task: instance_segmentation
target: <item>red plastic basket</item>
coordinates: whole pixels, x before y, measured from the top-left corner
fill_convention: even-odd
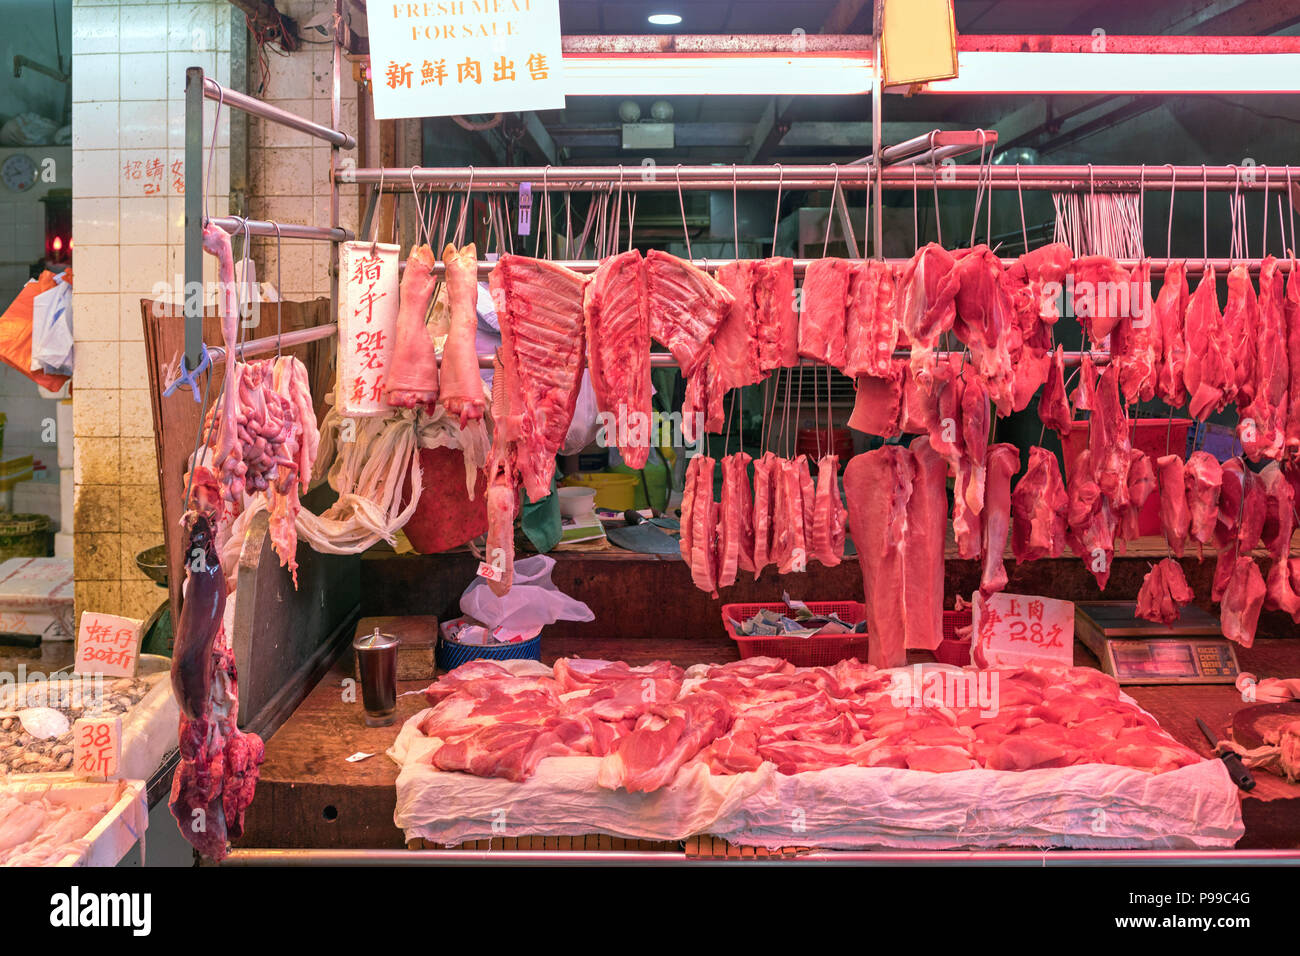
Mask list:
[[[970,609],[960,610],[947,610],[943,612],[943,637],[938,648],[933,651],[936,660],[942,663],[963,667],[968,666],[970,662],[971,642],[969,637],[959,638],[956,633],[958,628],[968,626],[972,623],[972,615]]]
[[[842,660],[853,658],[865,662],[868,654],[868,635],[864,633],[821,635],[808,637],[744,636],[736,630],[740,623],[766,608],[780,612],[787,610],[784,604],[778,603],[726,604],[722,606],[723,623],[728,636],[736,642],[742,658],[766,656],[784,659],[797,666],[830,666]],[[836,615],[847,624],[854,625],[865,619],[865,605],[857,602],[805,602],[814,615]]]

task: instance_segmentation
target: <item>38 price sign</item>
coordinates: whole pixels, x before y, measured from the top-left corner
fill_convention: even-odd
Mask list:
[[[97,779],[115,779],[119,774],[121,737],[121,717],[90,717],[76,720],[73,725],[74,758],[73,763],[74,774],[79,777]]]

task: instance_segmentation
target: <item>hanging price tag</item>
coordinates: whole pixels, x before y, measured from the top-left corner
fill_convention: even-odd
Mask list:
[[[90,717],[76,720],[73,725],[74,758],[73,765],[74,774],[80,778],[113,779],[119,775],[121,736],[121,716],[110,717]]]
[[[977,591],[972,598],[972,662],[979,667],[1009,667],[1030,664],[1069,666],[1073,665],[1074,603],[1040,596],[999,593],[984,599]]]
[[[501,581],[502,573],[500,569],[486,562],[480,562],[477,572],[477,575],[491,581]]]
[[[531,182],[522,182],[519,189],[519,210],[518,231],[520,235],[526,236],[530,234],[532,201]]]

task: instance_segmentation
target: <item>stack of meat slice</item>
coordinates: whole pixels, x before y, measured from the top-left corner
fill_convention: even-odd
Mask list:
[[[946,465],[927,437],[921,436],[908,447],[888,445],[853,458],[845,468],[844,485],[849,517],[864,581],[871,664],[883,667],[900,666],[906,662],[906,648],[935,649],[942,637],[943,556],[947,516]]]
[[[645,275],[639,250],[632,250],[603,260],[586,288],[583,306],[587,344],[587,359],[592,387],[599,409],[613,417],[617,427],[618,436],[607,436],[607,441],[618,446],[625,464],[632,468],[643,468],[648,458],[651,428],[650,337]]]

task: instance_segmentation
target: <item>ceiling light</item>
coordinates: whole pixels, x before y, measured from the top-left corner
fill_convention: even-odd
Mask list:
[[[669,13],[661,13],[659,14],[653,14],[648,17],[648,22],[655,25],[664,26],[675,25],[681,23],[682,17],[678,15]]]

